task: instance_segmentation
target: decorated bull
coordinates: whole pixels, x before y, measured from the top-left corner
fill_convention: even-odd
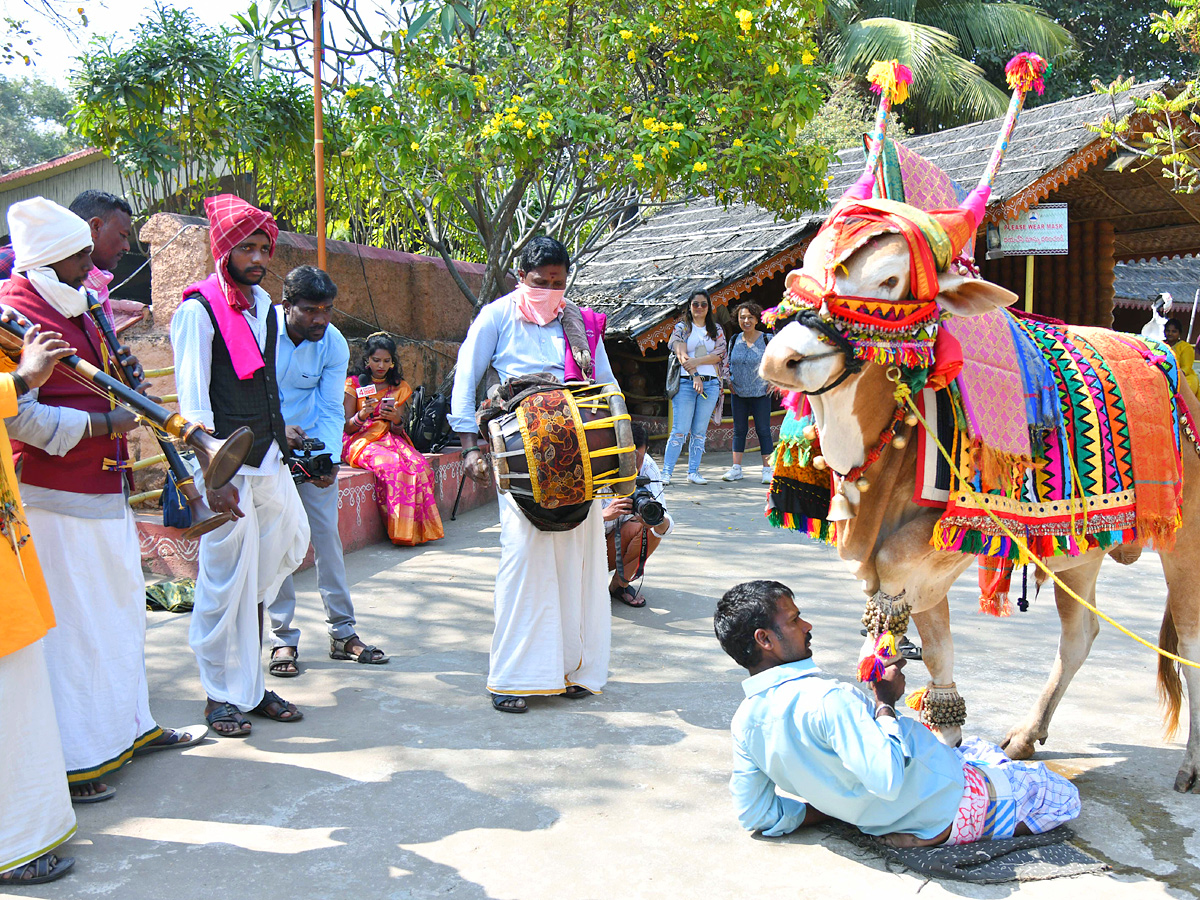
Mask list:
[[[1081,600],[1093,605],[1099,568],[1106,555],[1128,564],[1150,546],[1160,555],[1169,590],[1160,635],[1159,687],[1170,731],[1177,727],[1182,701],[1181,669],[1188,683],[1190,733],[1175,790],[1200,792],[1200,672],[1190,662],[1200,655],[1200,452],[1193,423],[1200,410],[1164,344],[1102,329],[1077,327],[1009,312],[1016,295],[979,277],[963,250],[972,247],[996,173],[1027,90],[1038,89],[1045,62],[1023,53],[1008,68],[1014,98],[981,184],[956,208],[931,212],[873,195],[888,106],[903,99],[906,73],[896,65],[871,73],[883,96],[864,175],[838,202],[805,253],[803,268],[787,275],[784,301],[763,317],[778,330],[762,361],[761,376],[785,392],[791,413],[784,425],[767,511],[773,522],[834,543],[841,557],[852,564],[868,598],[863,621],[870,633],[859,676],[870,681],[912,617],[920,633],[931,684],[909,701],[950,745],[960,740],[966,705],[955,687],[947,591],[977,557],[983,610],[1006,615],[1013,566],[1040,564],[1040,580],[1053,578],[1061,628],[1058,655],[1044,690],[1025,721],[1011,729],[1003,745],[1011,758],[1027,758],[1046,737],[1051,717],[1099,630],[1098,618]]]

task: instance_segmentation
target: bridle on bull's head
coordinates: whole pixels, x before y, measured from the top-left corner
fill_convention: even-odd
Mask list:
[[[959,225],[957,210],[934,215],[894,201],[853,199],[840,202],[814,239],[810,251],[823,255],[823,282],[803,271],[792,276],[781,304],[763,314],[763,322],[777,329],[793,320],[810,329],[844,356],[845,368],[833,382],[807,394],[814,396],[828,392],[862,370],[867,361],[908,370],[926,369],[933,365],[935,341],[942,313],[935,299],[938,292],[937,272],[948,267],[953,247],[965,243],[967,224]],[[910,257],[910,292],[901,301],[841,294],[836,287],[836,270],[853,254],[872,239],[883,234],[900,234],[908,245]]]

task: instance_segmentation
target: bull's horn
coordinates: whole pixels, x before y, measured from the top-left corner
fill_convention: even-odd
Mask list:
[[[895,60],[873,62],[868,74],[871,90],[879,94],[880,98],[872,132],[869,139],[867,158],[863,176],[842,195],[844,199],[864,200],[870,198],[873,192],[875,175],[883,147],[888,117],[892,107],[902,105],[908,98],[908,87],[913,81],[912,70]]]
[[[1006,78],[1012,94],[1004,122],[998,135],[988,164],[972,196],[984,189],[989,194],[1016,125],[1027,94],[1031,89],[1040,95],[1044,92],[1043,76],[1051,71],[1050,63],[1034,53],[1021,53],[1011,59],[1005,68]]]

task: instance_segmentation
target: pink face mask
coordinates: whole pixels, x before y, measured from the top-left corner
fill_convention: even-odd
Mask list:
[[[537,288],[521,283],[517,286],[514,298],[520,315],[532,324],[545,325],[554,320],[565,306],[564,291],[545,288]]]

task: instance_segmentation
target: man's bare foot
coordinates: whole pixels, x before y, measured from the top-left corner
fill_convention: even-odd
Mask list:
[[[111,788],[106,784],[101,782],[83,782],[69,785],[71,799],[73,803],[91,803],[111,799],[116,793],[115,789]]]
[[[949,838],[952,829],[952,825],[935,837],[928,839],[922,839],[911,833],[894,833],[880,836],[879,840],[890,847],[902,849],[934,846],[942,844]]]
[[[207,698],[205,713],[206,721],[218,735],[228,737],[240,737],[249,735],[252,729],[252,725],[234,705]]]

